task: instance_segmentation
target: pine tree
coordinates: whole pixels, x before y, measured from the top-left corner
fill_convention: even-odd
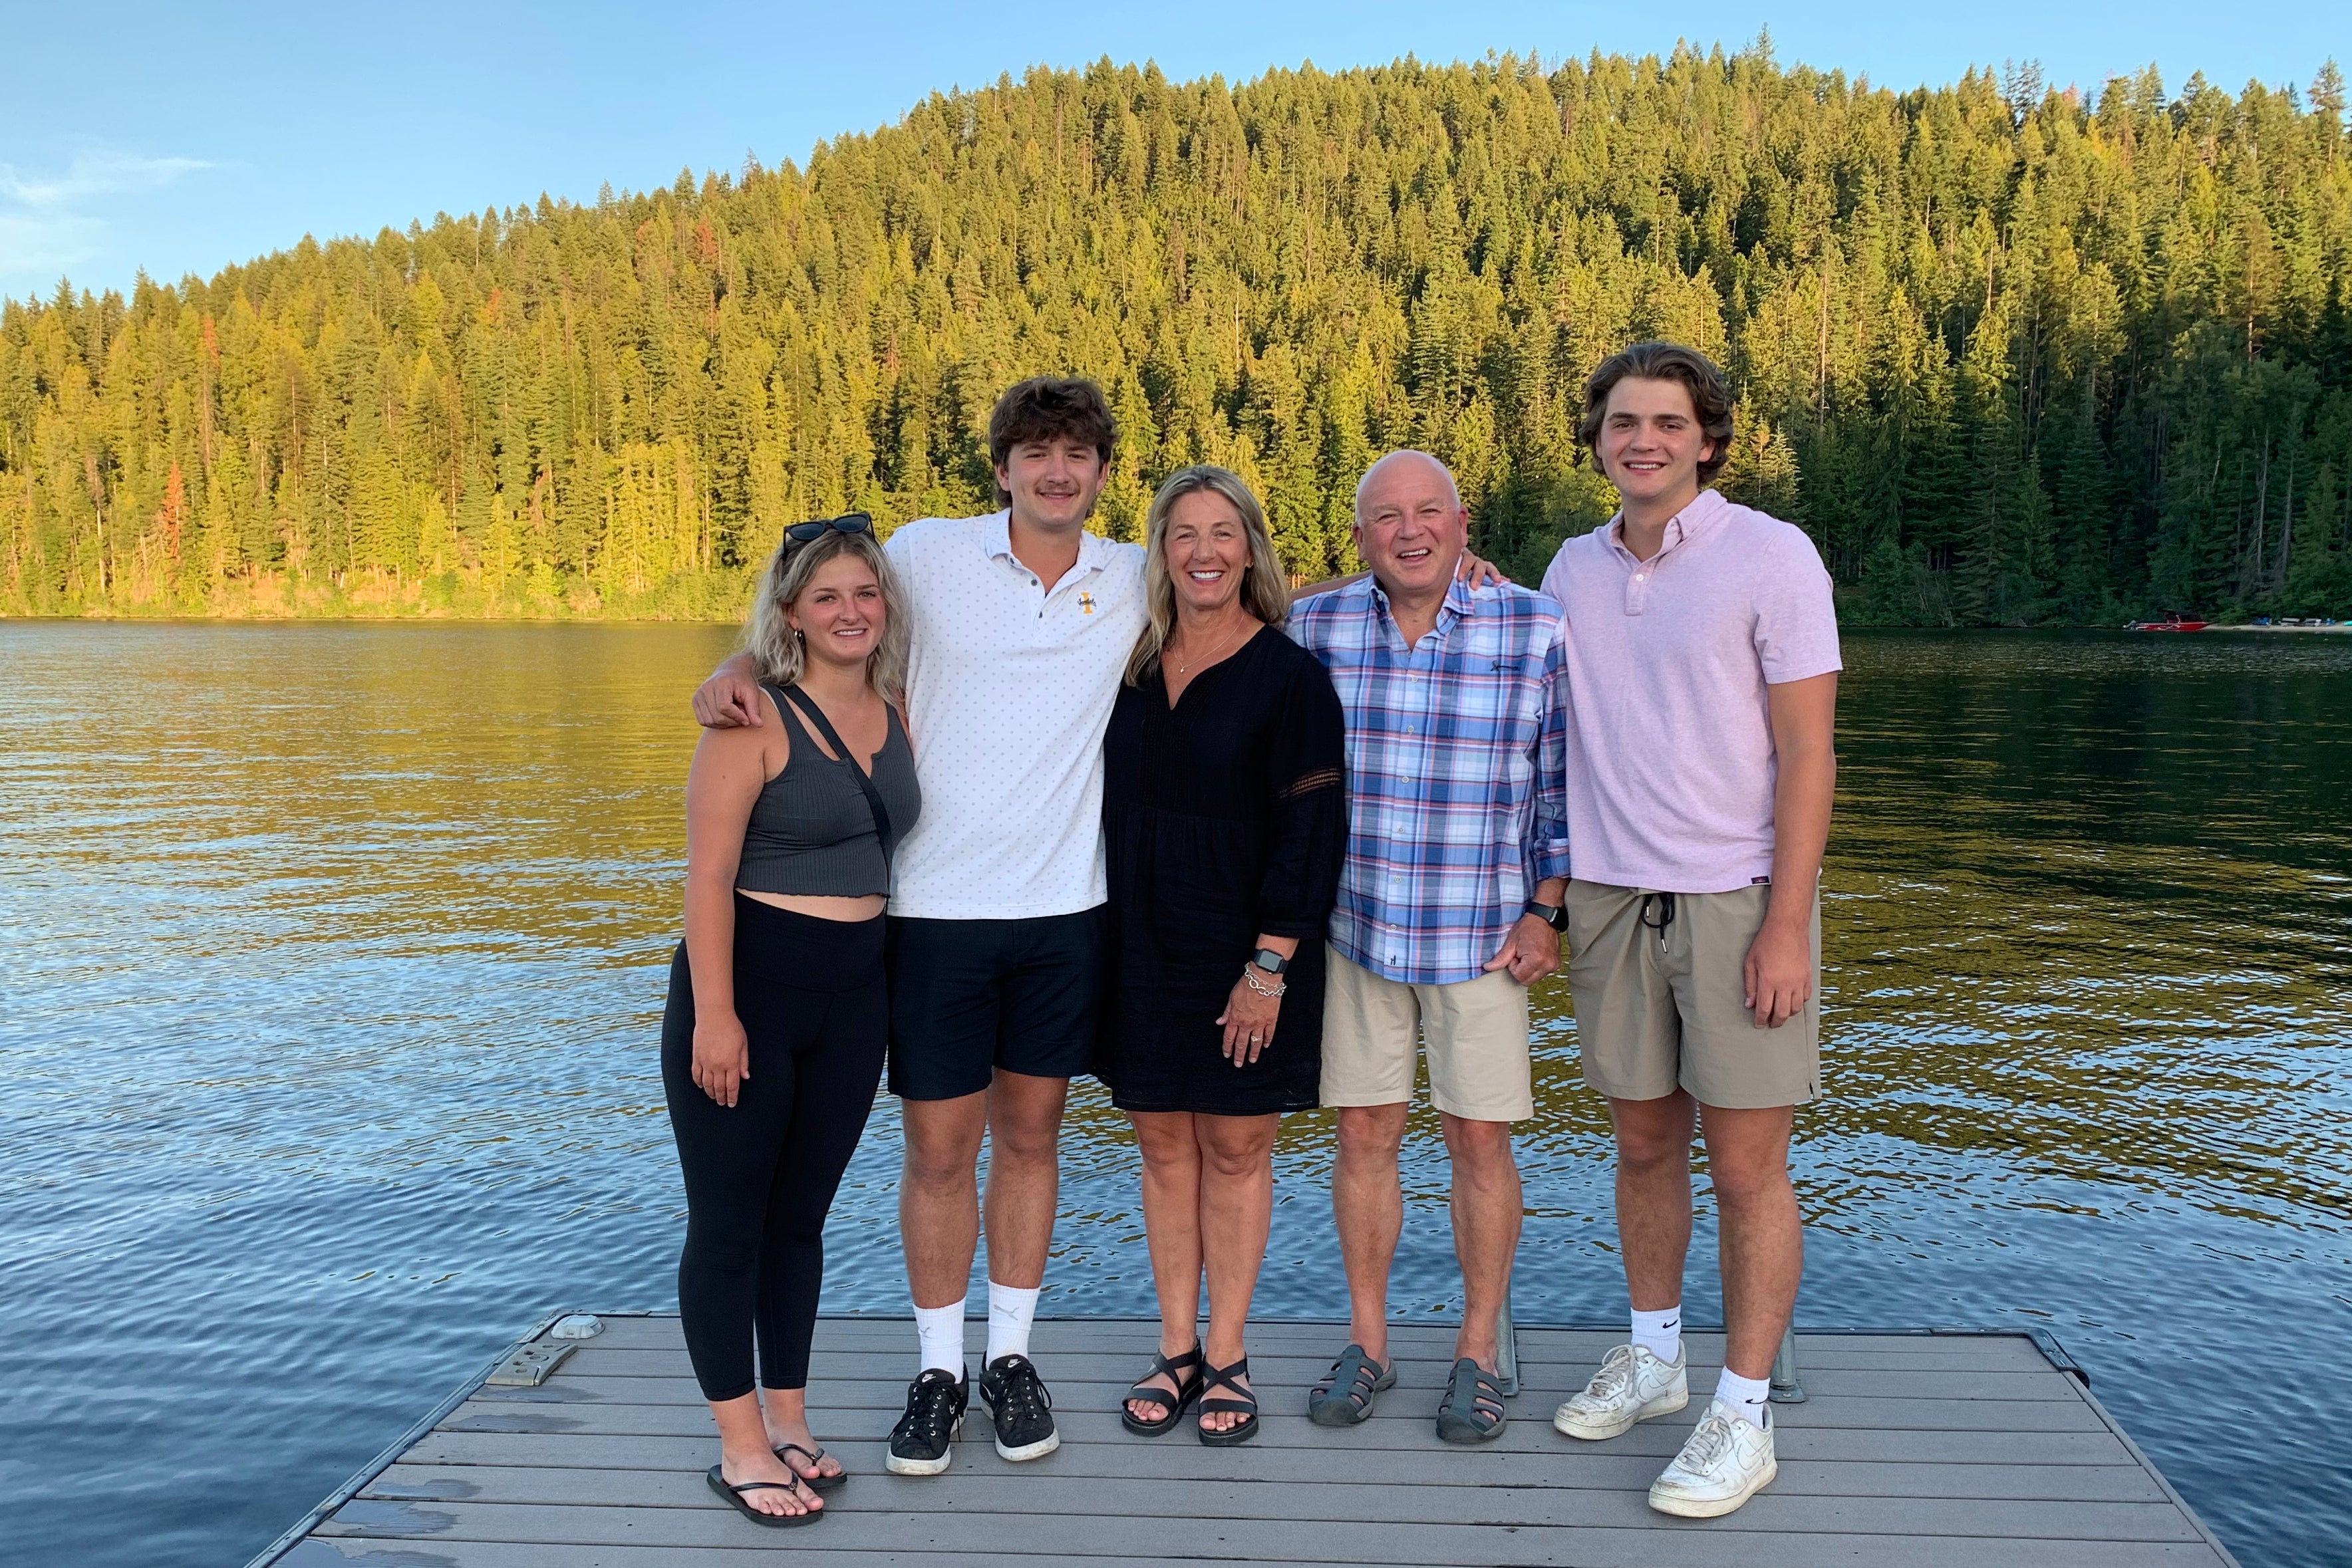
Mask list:
[[[1131,533],[1160,476],[1185,461],[1224,461],[1257,485],[1294,570],[1345,567],[1354,478],[1381,449],[1423,444],[1454,463],[1486,549],[1531,578],[1563,538],[1605,520],[1616,498],[1572,439],[1582,380],[1603,355],[1644,334],[1690,340],[1731,373],[1743,427],[1725,487],[1813,529],[1858,618],[2105,621],[2147,609],[2345,613],[2352,444],[2352,187],[2340,71],[2323,66],[2306,97],[2190,78],[2173,100],[2151,68],[2081,103],[2021,66],[1905,95],[1777,61],[1762,38],[1739,53],[1422,64],[1183,84],[1110,61],[928,99],[895,125],[821,146],[806,162],[500,210],[291,249],[183,283],[0,303],[0,613],[294,607],[604,613],[728,612],[784,521],[863,505],[883,526],[996,503],[980,434],[995,392],[1021,373],[1079,371],[1108,389],[1125,434],[1098,526]]]

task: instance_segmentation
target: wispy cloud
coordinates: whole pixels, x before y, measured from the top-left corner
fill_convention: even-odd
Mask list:
[[[71,208],[92,198],[160,189],[190,173],[213,167],[204,161],[182,157],[151,158],[104,150],[76,155],[63,174],[25,176],[15,164],[0,162],[0,200],[37,209]]]
[[[16,291],[11,286],[21,280],[37,285],[44,279],[53,283],[63,270],[101,254],[105,225],[98,219],[72,214],[24,216],[0,212],[0,293]]]
[[[90,149],[74,154],[62,170],[31,170],[0,161],[0,293],[55,279],[60,271],[104,255],[110,227],[106,211],[123,199],[163,190],[187,176],[214,167],[209,162],[188,157],[150,157],[111,149]]]

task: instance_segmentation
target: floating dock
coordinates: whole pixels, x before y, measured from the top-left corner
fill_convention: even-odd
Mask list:
[[[1645,1488],[1689,1432],[1718,1373],[1721,1334],[1690,1333],[1692,1408],[1601,1443],[1573,1442],[1552,1430],[1552,1409],[1590,1375],[1622,1330],[1518,1327],[1519,1395],[1503,1437],[1475,1448],[1439,1443],[1432,1425],[1450,1362],[1452,1329],[1419,1322],[1391,1328],[1400,1381],[1361,1427],[1327,1430],[1305,1419],[1305,1394],[1343,1344],[1344,1327],[1297,1322],[1254,1323],[1248,1347],[1265,1425],[1254,1443],[1212,1449],[1183,1430],[1146,1440],[1120,1427],[1118,1401],[1156,1348],[1153,1324],[1099,1319],[1043,1321],[1032,1346],[1055,1399],[1061,1449],[1017,1467],[996,1458],[978,1398],[950,1472],[924,1479],[886,1473],[884,1447],[913,1368],[915,1336],[907,1319],[833,1316],[819,1323],[809,1396],[813,1427],[855,1478],[827,1498],[829,1519],[793,1531],[757,1528],[709,1492],[703,1475],[719,1450],[673,1316],[599,1314],[604,1331],[583,1342],[548,1338],[545,1325],[473,1381],[258,1558],[257,1568],[748,1568],[763,1551],[801,1565],[1105,1568],[1165,1561],[1572,1568],[1787,1568],[1828,1563],[1920,1568],[2234,1568],[2233,1559],[2097,1402],[2053,1342],[2019,1333],[1798,1333],[1794,1348],[1806,1401],[1775,1406],[1779,1479],[1736,1515],[1707,1522],[1666,1518],[1646,1507]]]

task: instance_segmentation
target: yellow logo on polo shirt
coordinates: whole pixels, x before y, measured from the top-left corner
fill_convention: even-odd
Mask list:
[[[1079,598],[1083,614],[1091,615],[1095,611],[1095,602],[1090,592],[1082,591]]]

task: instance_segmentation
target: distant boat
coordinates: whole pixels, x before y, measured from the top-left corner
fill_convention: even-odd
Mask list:
[[[2193,632],[2204,631],[2210,623],[2202,620],[2187,618],[2174,611],[2159,620],[2143,620],[2127,623],[2126,630],[2143,632]]]

